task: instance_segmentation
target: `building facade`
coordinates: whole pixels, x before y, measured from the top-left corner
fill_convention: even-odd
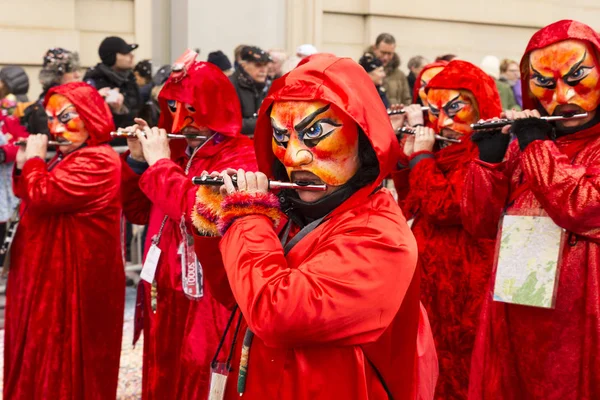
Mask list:
[[[0,65],[15,64],[24,66],[30,75],[30,98],[36,97],[40,91],[37,77],[43,54],[48,48],[58,46],[78,51],[83,65],[89,67],[98,62],[97,48],[103,37],[117,35],[140,45],[135,59],[152,58],[156,67],[171,62],[187,48],[199,49],[203,59],[211,51],[222,50],[232,58],[234,47],[240,44],[254,44],[266,49],[277,48],[292,52],[302,43],[313,43],[319,50],[358,59],[365,48],[382,32],[392,33],[396,38],[403,69],[411,56],[422,55],[432,61],[438,54],[455,53],[462,59],[478,64],[486,54],[519,60],[528,40],[537,29],[559,19],[576,19],[600,30],[600,0],[572,0],[568,3],[551,0],[457,0],[453,2],[442,0],[416,1],[394,0],[62,0],[0,0],[0,35],[3,44],[0,53]]]

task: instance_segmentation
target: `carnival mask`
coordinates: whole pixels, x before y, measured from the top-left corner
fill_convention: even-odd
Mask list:
[[[303,180],[315,183],[326,183],[330,189],[343,185],[354,176],[360,165],[358,153],[358,124],[335,105],[320,101],[283,101],[274,103],[271,112],[271,120],[273,131],[272,147],[274,154],[284,166],[291,181]],[[302,196],[309,194],[302,192],[300,197],[305,200]]]
[[[596,110],[600,102],[600,75],[597,58],[594,48],[588,43],[577,40],[565,40],[531,52],[529,62],[529,88],[532,94],[536,98],[549,115],[569,113],[575,113],[583,110],[590,112]]]
[[[433,125],[435,130],[445,137],[458,138],[463,135],[469,135],[472,131],[471,124],[475,123],[479,118],[479,113],[477,103],[473,95],[468,90],[436,89],[430,89],[427,94],[427,99],[430,107],[429,114],[430,121]]]
[[[83,121],[80,117],[75,107],[67,97],[59,94],[55,94],[50,97],[46,106],[46,111],[48,118],[48,125],[50,133],[59,141],[62,140],[70,141],[74,147],[78,147],[88,139],[89,135],[86,129]]]
[[[420,86],[418,94],[424,106],[428,105],[427,95],[425,90],[429,81],[445,68],[441,66],[439,67],[433,67],[426,70],[422,73],[421,78]]]
[[[192,105],[173,100],[168,100],[167,104],[169,111],[173,117],[173,121],[171,129],[171,133],[178,133],[186,135],[201,135],[208,136],[212,133],[208,128],[199,124],[199,119],[200,115]],[[194,147],[199,144],[203,140],[187,139],[190,146]]]

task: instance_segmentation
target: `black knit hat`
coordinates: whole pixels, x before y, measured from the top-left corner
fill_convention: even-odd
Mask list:
[[[226,55],[221,51],[210,52],[206,61],[215,65],[221,69],[222,71],[226,71],[232,69],[232,65],[230,61]]]
[[[263,63],[267,63],[272,61],[270,55],[266,52],[258,47],[252,46],[245,46],[241,51],[240,56],[241,60],[248,62]]]
[[[152,64],[151,60],[143,60],[139,62],[138,62],[134,68],[134,72],[137,72],[140,76],[144,78],[151,79],[152,77]]]
[[[370,53],[364,53],[362,57],[360,58],[359,63],[365,70],[368,73],[382,66],[383,66],[383,64],[374,54]]]
[[[0,79],[8,88],[10,93],[14,94],[19,101],[27,101],[27,97],[26,95],[29,89],[29,79],[26,73],[22,67],[16,66],[8,66],[0,69]]]
[[[128,54],[132,51],[138,48],[138,44],[129,44],[120,37],[112,36],[104,39],[100,45],[98,50],[99,56],[102,61],[102,63],[108,66],[113,66],[116,62],[116,53],[124,54]]]

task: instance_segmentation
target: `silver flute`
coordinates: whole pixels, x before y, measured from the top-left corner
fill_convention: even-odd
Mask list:
[[[402,109],[396,110],[387,109],[387,113],[389,116],[401,114],[407,113],[403,107]],[[421,107],[421,110],[424,112],[429,110],[429,107]]]
[[[514,122],[514,120],[506,119],[501,119],[497,120],[487,121],[471,124],[471,128],[474,130],[488,130],[499,129],[505,126],[510,125]],[[587,112],[583,113],[568,115],[546,116],[542,116],[541,119],[548,121],[559,121],[573,119],[577,119],[584,118],[588,116]]]
[[[305,182],[299,181],[294,183],[269,180],[269,190],[290,189],[308,191],[326,191],[328,187],[324,184],[313,184],[309,182]],[[203,176],[197,176],[192,178],[192,182],[196,185],[216,186],[220,186],[224,184],[224,181],[222,177],[212,177],[208,175]],[[232,180],[233,184],[237,187],[237,176],[233,175]]]
[[[168,133],[167,136],[170,139],[198,139],[205,140],[209,137],[202,135],[198,135],[192,134],[188,135],[184,134],[180,134]],[[124,137],[135,138],[137,137],[134,132],[130,132],[125,130],[118,130],[109,134],[114,138],[119,137]]]
[[[72,142],[65,140],[58,141],[52,140],[47,141],[48,146],[57,146],[70,145],[73,143]],[[17,140],[14,144],[18,146],[27,146],[27,141],[26,139]]]
[[[461,143],[461,140],[452,138],[447,138],[437,134],[436,133],[435,138],[438,141],[442,141],[452,143]],[[406,134],[413,135],[417,132],[414,129],[406,127],[401,127],[396,131],[400,134]]]

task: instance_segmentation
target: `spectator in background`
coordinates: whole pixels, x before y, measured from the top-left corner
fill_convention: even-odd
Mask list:
[[[516,101],[518,105],[522,108],[523,104],[522,99],[522,90],[520,78],[520,72],[519,65],[516,61],[508,59],[504,59],[500,65],[500,76],[499,80],[508,84],[511,86]]]
[[[399,55],[395,52],[396,46],[395,38],[391,34],[385,33],[381,33],[376,39],[375,45],[370,48],[368,52],[372,52],[383,64],[386,75],[383,85],[388,99],[391,104],[402,104],[407,105],[412,103],[412,97],[406,76],[399,68],[401,62]]]
[[[19,66],[8,66],[0,69],[0,101],[5,100],[5,106],[9,113],[19,119],[23,114],[24,110],[30,103],[28,103],[27,93],[29,89],[29,79],[23,68]],[[11,103],[12,105],[9,109],[6,103]]]
[[[284,50],[278,49],[270,49],[268,52],[270,56],[272,61],[268,67],[268,76],[271,81],[277,79],[283,75],[283,67],[284,63],[288,60],[288,56]]]
[[[233,75],[233,70],[232,65],[229,59],[222,51],[219,50],[214,52],[209,53],[207,60],[207,62],[211,63],[215,65],[227,76]]]
[[[453,54],[446,54],[444,55],[438,56],[435,61],[437,62],[444,61],[449,62],[457,58],[457,56]]]
[[[42,92],[36,101],[25,109],[21,122],[28,132],[34,134],[40,133],[49,134],[47,115],[45,109],[42,104],[47,92],[53,87],[71,82],[75,82],[81,80],[81,68],[78,52],[72,52],[63,48],[51,48],[45,54],[43,58],[43,65],[38,78],[42,88]]]
[[[137,115],[143,103],[135,77],[132,71],[134,64],[134,56],[132,52],[138,48],[138,44],[129,44],[119,37],[106,37],[100,45],[98,52],[101,60],[97,65],[89,70],[84,77],[85,81],[95,87],[110,107],[116,127],[120,128],[134,125],[134,119]],[[114,139],[112,144],[125,144],[125,138]]]
[[[257,114],[265,95],[264,89],[266,84],[268,65],[271,59],[267,52],[257,47],[251,46],[246,46],[241,50],[240,55],[239,67],[234,74],[230,76],[230,80],[234,86],[241,104],[243,123],[241,132],[246,135],[253,136],[256,123]]]
[[[240,68],[239,67],[241,60],[241,53],[244,48],[248,47],[250,46],[243,44],[239,44],[234,50],[234,68],[236,71]]]
[[[413,56],[408,62],[407,66],[410,71],[408,77],[407,75],[407,80],[409,85],[410,93],[413,93],[416,80],[418,76],[428,62],[423,56]],[[412,101],[413,103],[417,100],[413,97]]]
[[[481,69],[494,79],[500,96],[503,110],[521,109],[517,103],[511,87],[507,83],[499,81],[500,63],[499,58],[489,55],[484,57],[480,65]]]
[[[139,90],[143,103],[150,101],[151,91],[153,86],[152,81],[152,64],[151,60],[143,60],[138,62],[133,70],[136,82],[138,86]]]
[[[282,72],[285,74],[293,69],[298,65],[301,60],[307,57],[318,53],[317,49],[314,45],[310,44],[304,44],[297,47],[295,56],[290,57],[285,63],[282,68]]]
[[[370,53],[366,53],[360,58],[359,63],[365,70],[368,74],[374,84],[383,103],[387,110],[391,106],[386,95],[385,90],[382,86],[385,77],[385,73],[382,61],[375,56],[374,54]]]

